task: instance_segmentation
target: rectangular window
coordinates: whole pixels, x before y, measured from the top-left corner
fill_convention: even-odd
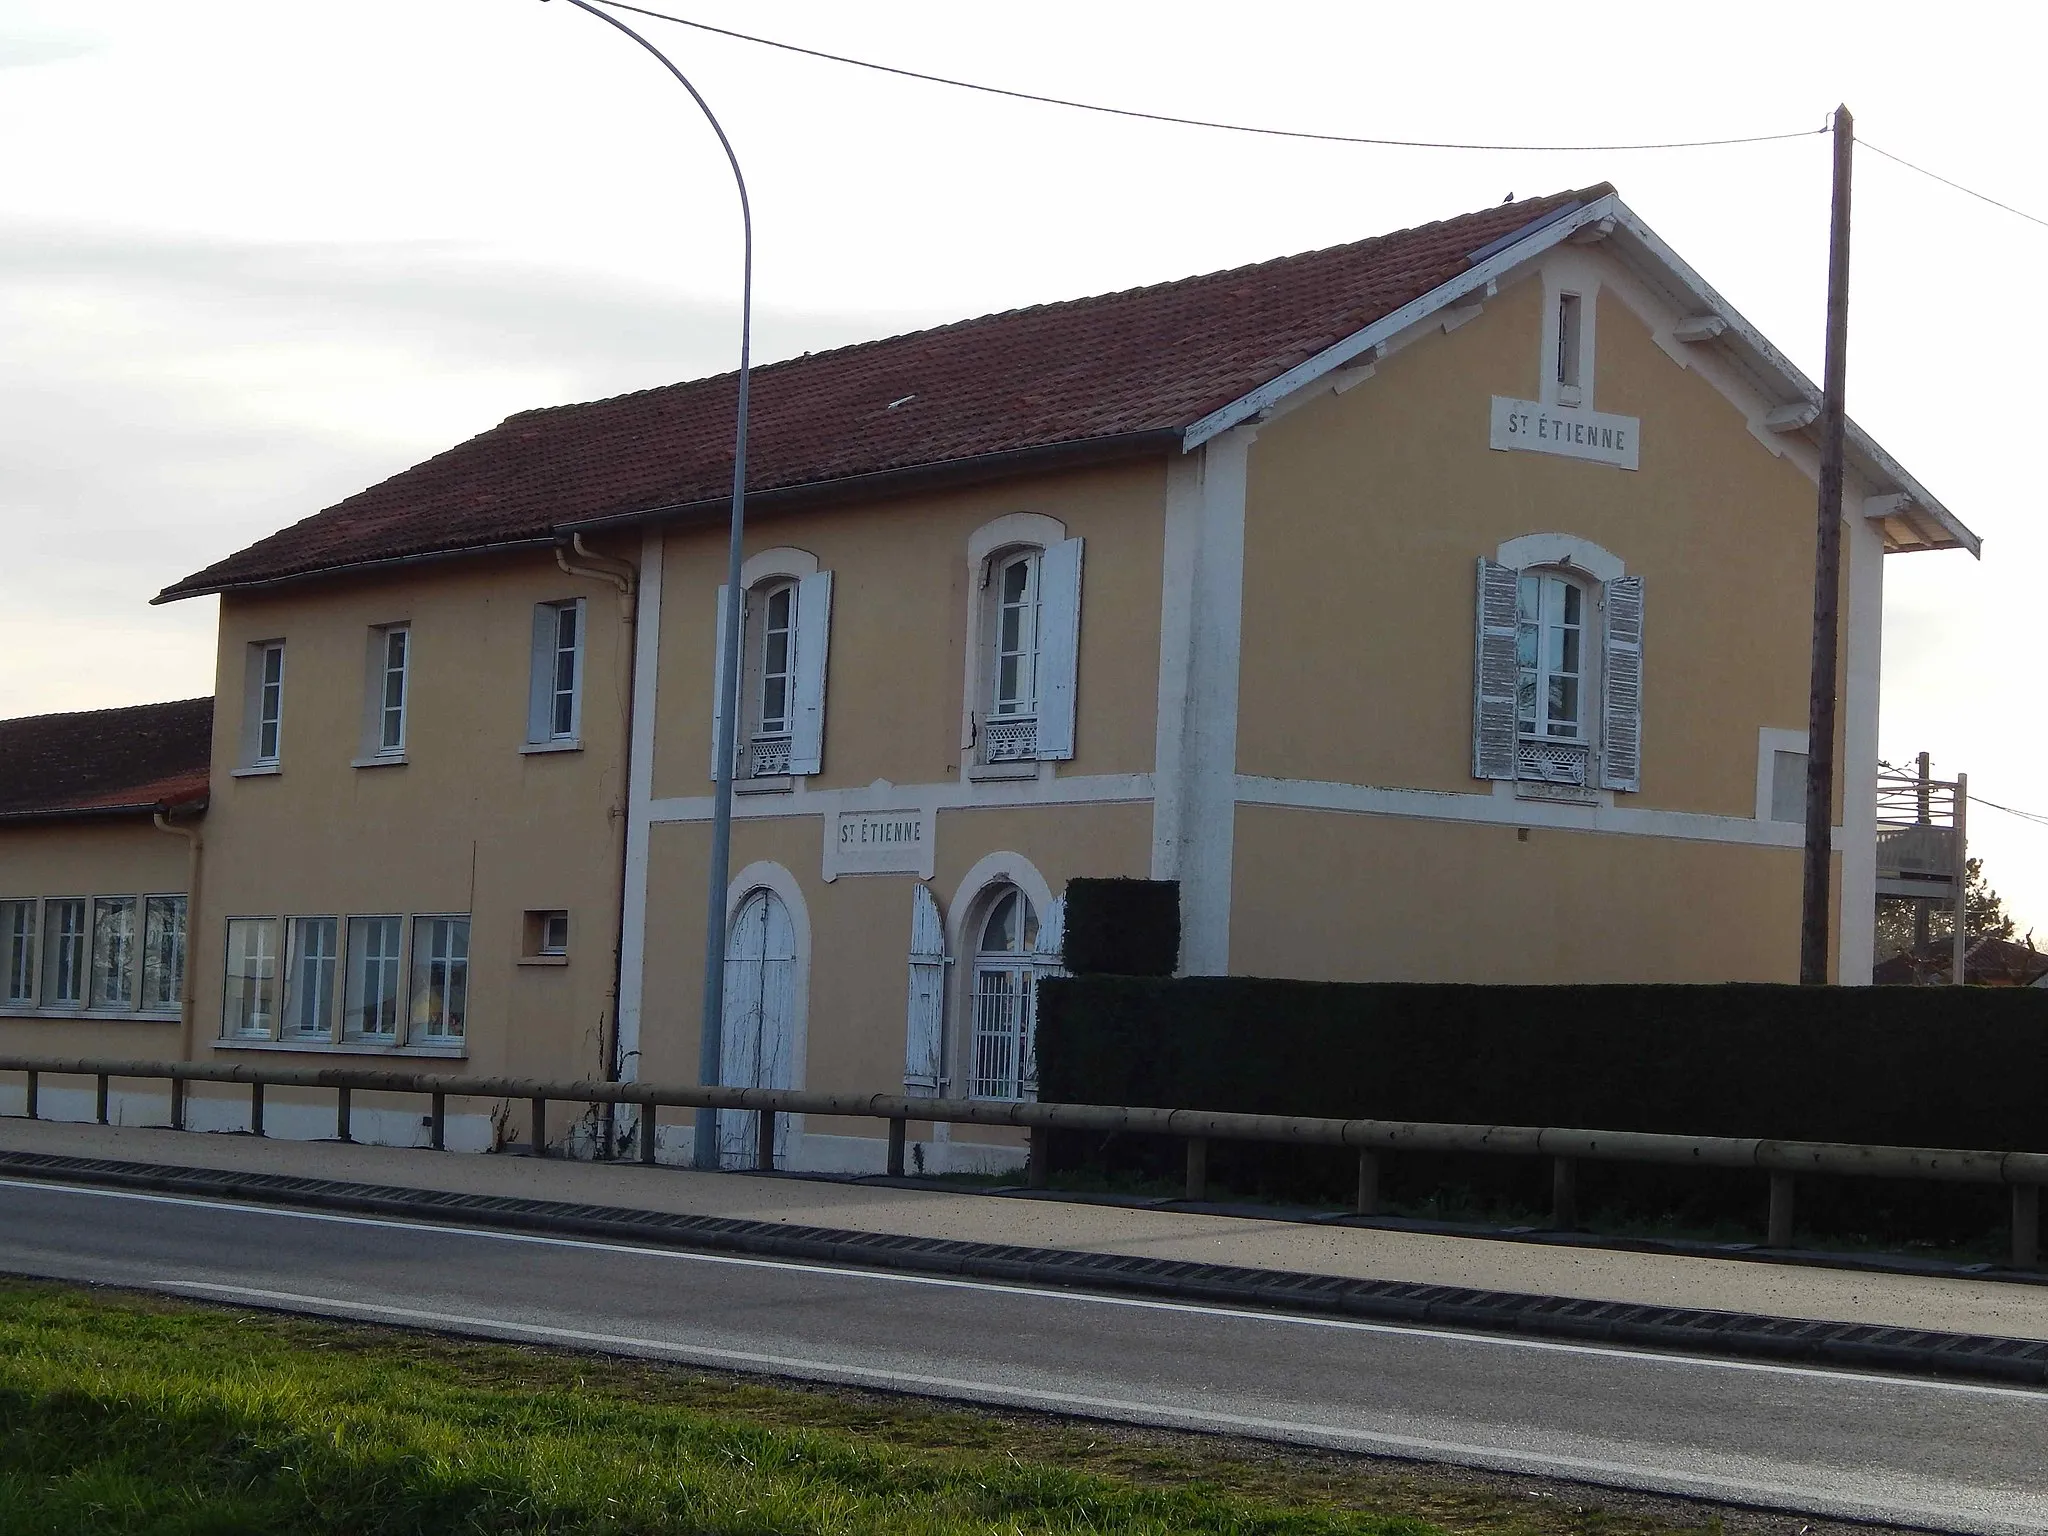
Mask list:
[[[278,993],[278,920],[274,918],[241,918],[226,921],[227,963],[223,1011],[223,1035],[229,1037],[271,1037],[276,1031]]]
[[[469,933],[468,917],[425,917],[414,920],[411,1019],[412,1028],[430,1038],[461,1039],[465,1028]]]
[[[569,913],[565,910],[528,910],[524,917],[523,955],[528,958],[567,956],[569,936]]]
[[[585,611],[582,599],[536,604],[533,621],[527,741],[530,746],[577,742],[580,734],[581,697]]]
[[[339,920],[331,917],[294,917],[288,920],[286,948],[285,1031],[292,1036],[326,1039],[332,1035],[339,934]]]
[[[1801,751],[1774,750],[1772,754],[1771,793],[1771,821],[1803,824],[1806,816],[1806,778],[1808,766],[1808,754]]]
[[[991,715],[1000,718],[1031,716],[1035,707],[1036,635],[1038,612],[1037,555],[1035,551],[1011,558],[999,570]]]
[[[371,701],[368,755],[375,757],[403,757],[407,736],[407,711],[409,687],[409,626],[401,625],[373,630],[372,669],[369,685]]]
[[[400,990],[400,950],[403,922],[396,916],[351,918],[348,928],[348,980],[345,1004],[345,1032],[351,1035],[395,1040]]]
[[[45,904],[44,973],[41,1003],[44,1007],[79,1007],[84,1000],[87,956],[87,902],[82,898],[53,899]]]
[[[269,642],[260,647],[257,695],[257,723],[255,749],[252,766],[273,766],[278,763],[280,752],[281,704],[284,647],[282,642]]]
[[[26,1005],[33,1003],[36,962],[35,947],[37,904],[33,899],[0,901],[0,1003]]]
[[[178,1010],[182,1003],[185,961],[187,898],[181,895],[147,897],[145,907],[141,1008],[146,1011],[166,1012]]]
[[[1585,738],[1582,704],[1584,673],[1585,592],[1575,584],[1551,575],[1523,574],[1518,583],[1518,726],[1521,736],[1574,742]]]
[[[136,903],[134,897],[98,897],[93,904],[91,1007],[109,1009],[130,1009],[134,1007]]]
[[[1556,378],[1559,405],[1577,405],[1580,400],[1582,373],[1582,300],[1579,294],[1560,294],[1557,319]]]
[[[783,585],[767,595],[763,613],[759,735],[763,737],[783,737],[789,734],[790,726],[795,588]]]

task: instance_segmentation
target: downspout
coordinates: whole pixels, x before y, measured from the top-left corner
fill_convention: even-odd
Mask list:
[[[183,826],[171,822],[162,808],[153,811],[153,824],[160,831],[184,837],[188,844],[188,867],[186,897],[185,953],[180,980],[180,1013],[181,1037],[179,1061],[193,1061],[195,1048],[194,983],[195,967],[192,962],[200,910],[203,838],[196,826]],[[183,1082],[173,1081],[170,1086],[174,1101],[171,1118],[173,1125],[183,1127],[184,1121],[182,1100],[185,1090]]]
[[[568,549],[556,546],[556,561],[565,574],[607,581],[619,590],[619,616],[624,627],[624,682],[621,749],[623,767],[620,804],[615,817],[614,856],[616,882],[613,961],[607,995],[607,1025],[601,1028],[600,1046],[605,1082],[618,1081],[620,1074],[617,1045],[620,1001],[623,987],[623,949],[632,754],[637,658],[637,609],[638,567],[633,562],[600,554],[586,547],[580,532],[570,534],[570,544],[581,563],[572,562]],[[606,1103],[600,1111],[601,1153],[611,1152],[617,1107]]]

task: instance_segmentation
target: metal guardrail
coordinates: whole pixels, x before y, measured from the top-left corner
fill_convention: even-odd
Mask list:
[[[1768,1247],[1792,1245],[1796,1176],[1817,1175],[2005,1185],[2011,1189],[2012,1266],[2030,1270],[2038,1264],[2040,1190],[2048,1181],[2048,1153],[1926,1148],[1574,1129],[1298,1117],[1155,1108],[820,1093],[801,1090],[460,1076],[375,1069],[303,1068],[0,1055],[0,1071],[26,1074],[26,1117],[37,1119],[43,1076],[92,1077],[97,1085],[96,1119],[106,1124],[112,1079],[169,1080],[172,1129],[184,1129],[187,1084],[243,1085],[249,1089],[249,1130],[262,1135],[266,1087],[330,1090],[336,1094],[336,1139],[350,1142],[354,1092],[424,1095],[430,1099],[430,1145],[444,1148],[448,1097],[528,1101],[533,1113],[535,1156],[546,1156],[546,1106],[551,1102],[639,1108],[638,1160],[653,1164],[660,1108],[748,1111],[757,1115],[755,1167],[773,1170],[776,1116],[806,1114],[879,1119],[888,1123],[888,1172],[902,1177],[908,1127],[912,1122],[1011,1127],[1029,1132],[1028,1182],[1035,1188],[1047,1188],[1049,1139],[1053,1130],[1166,1136],[1186,1143],[1186,1198],[1197,1201],[1206,1195],[1208,1144],[1215,1140],[1352,1148],[1359,1155],[1355,1211],[1369,1216],[1379,1209],[1379,1155],[1386,1152],[1448,1152],[1547,1157],[1552,1161],[1553,1218],[1561,1229],[1577,1226],[1576,1167],[1582,1161],[1754,1170],[1769,1175]]]

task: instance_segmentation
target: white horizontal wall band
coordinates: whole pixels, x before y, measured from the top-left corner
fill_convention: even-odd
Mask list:
[[[1400,789],[1329,782],[1238,775],[1236,792],[1238,804],[1411,819],[1550,829],[1790,849],[1803,847],[1803,829],[1796,825],[1717,815],[1603,806],[1576,806],[1517,799],[1511,793],[1487,794]],[[1832,841],[1839,850],[1842,842],[1841,828],[1835,828]]]
[[[871,809],[881,805],[931,807],[946,810],[1151,802],[1154,777],[1148,773],[1117,775],[1094,775],[964,783],[957,781],[917,785],[877,785],[845,790],[811,790],[751,798],[734,803],[734,820],[823,816],[839,810]],[[709,821],[712,817],[712,796],[659,798],[635,809],[650,823]]]

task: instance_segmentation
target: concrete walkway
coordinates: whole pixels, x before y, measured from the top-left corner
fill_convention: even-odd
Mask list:
[[[2048,1340],[2048,1286],[1975,1279],[1876,1274],[1795,1265],[1595,1249],[1227,1216],[778,1177],[393,1148],[0,1118],[0,1149],[308,1177],[952,1239],[1122,1254],[1374,1279]]]

